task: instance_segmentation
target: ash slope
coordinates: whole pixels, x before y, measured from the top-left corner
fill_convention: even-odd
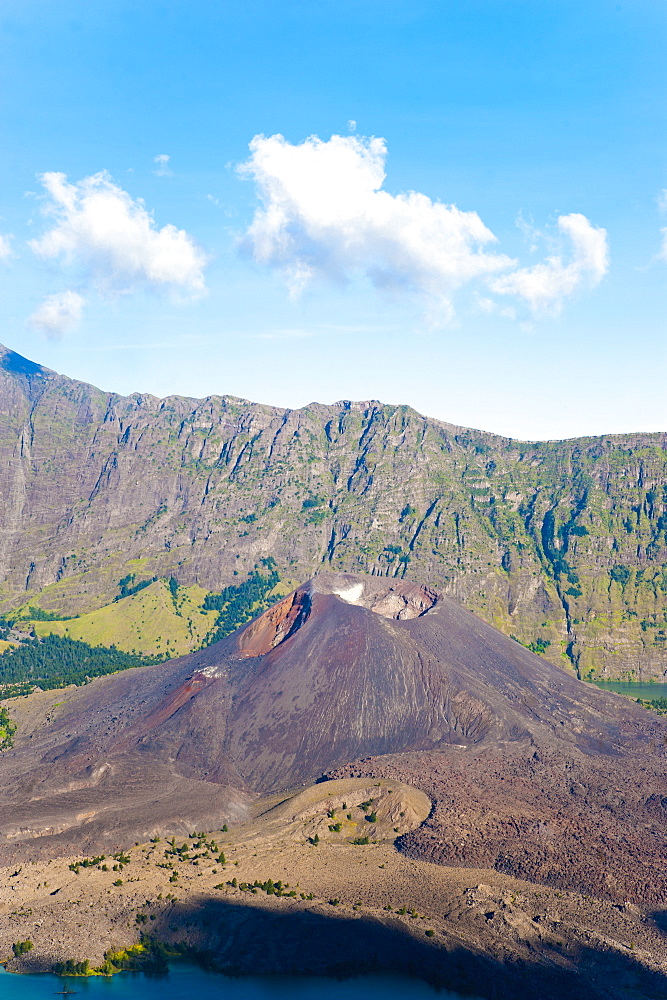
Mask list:
[[[667,792],[663,775],[667,724],[624,699],[591,688],[534,655],[446,598],[413,583],[322,573],[248,625],[214,646],[180,659],[103,678],[74,691],[41,722],[23,726],[17,748],[0,759],[0,827],[4,854],[18,858],[119,844],[157,832],[210,828],[243,818],[254,796],[313,782],[325,772],[392,777],[425,789],[435,805],[427,824],[404,838],[405,851],[448,864],[484,866],[563,886],[575,885],[621,899],[661,898],[667,890]]]

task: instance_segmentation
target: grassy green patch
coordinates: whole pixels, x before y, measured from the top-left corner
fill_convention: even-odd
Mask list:
[[[175,587],[165,580],[156,580],[138,590],[99,609],[66,621],[40,621],[32,622],[35,633],[39,636],[56,634],[98,646],[114,646],[119,650],[145,655],[157,655],[164,659],[170,656],[179,656],[201,647],[216,620],[216,615],[202,607],[207,592],[198,586]]]

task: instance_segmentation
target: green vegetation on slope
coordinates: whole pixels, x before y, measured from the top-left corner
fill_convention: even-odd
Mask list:
[[[122,578],[119,582],[119,593],[114,599],[115,602],[138,593],[145,588],[158,579],[155,575],[151,579],[139,581],[135,584],[135,574],[131,573]]]
[[[6,708],[0,706],[0,752],[9,749],[13,746],[13,737],[16,731],[16,724],[12,721]]]
[[[267,608],[276,599],[280,578],[272,558],[261,561],[246,580],[217,594],[206,594],[200,587],[181,588],[173,577],[169,580],[150,581],[130,595],[87,615],[64,621],[39,616],[29,621],[37,637],[8,648],[0,657],[0,697],[12,697],[27,693],[35,686],[50,689],[72,684],[80,685],[97,676],[150,663],[160,662],[172,655],[181,655],[223,638]],[[5,732],[0,714],[0,750],[4,734],[10,742],[14,730]]]
[[[208,639],[208,644],[219,641],[268,608],[276,599],[274,592],[280,581],[280,577],[275,568],[275,561],[270,557],[261,561],[261,566],[256,566],[247,579],[240,584],[228,586],[219,594],[208,594],[204,601],[204,610],[218,611],[215,627]]]
[[[53,689],[73,684],[80,685],[95,677],[121,670],[150,663],[161,662],[161,657],[144,657],[124,652],[113,647],[94,647],[86,643],[55,635],[49,635],[40,640],[29,640],[14,649],[7,651],[0,656],[0,697],[6,696],[5,691],[15,685],[25,683],[45,689]]]
[[[78,640],[94,645],[114,646],[123,651],[166,658],[183,655],[202,646],[216,622],[216,614],[205,607],[207,592],[198,586],[184,587],[175,586],[164,580],[149,580],[132,594],[82,616],[64,621],[33,619],[30,623],[38,637],[55,634]]]
[[[38,606],[31,605],[24,609],[21,613],[14,621],[20,623],[26,621],[32,622],[33,621],[47,622],[56,621],[65,621],[70,620],[71,616],[66,616],[56,612],[48,611]]]

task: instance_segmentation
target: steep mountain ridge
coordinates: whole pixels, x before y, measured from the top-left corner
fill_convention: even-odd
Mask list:
[[[293,412],[224,395],[197,399],[107,393],[52,372],[4,348],[0,352],[0,606],[6,610],[31,601],[70,615],[92,611],[116,597],[119,580],[131,571],[139,579],[175,576],[180,584],[215,590],[249,573],[261,557],[273,556],[283,579],[302,579],[321,569],[423,579],[558,664],[586,675],[663,679],[667,669],[667,435],[629,434],[555,442],[520,442],[426,418],[407,407],[372,402],[313,404]]]

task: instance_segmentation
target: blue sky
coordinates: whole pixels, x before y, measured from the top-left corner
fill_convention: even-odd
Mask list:
[[[113,391],[193,394],[227,393],[287,407],[346,398],[404,402],[441,419],[525,438],[667,428],[666,345],[667,209],[667,4],[662,0],[615,3],[560,0],[418,2],[359,0],[212,2],[46,2],[5,0],[0,15],[0,231],[1,341],[47,366]]]

